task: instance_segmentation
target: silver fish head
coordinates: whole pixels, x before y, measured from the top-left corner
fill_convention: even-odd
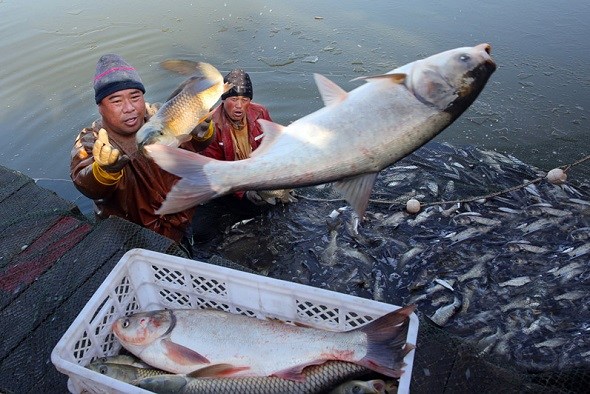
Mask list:
[[[458,48],[439,53],[424,59],[413,62],[392,71],[391,73],[403,73],[407,74],[405,85],[422,102],[449,113],[454,120],[469,107],[483,89],[490,77],[496,69],[496,65],[490,55],[492,46],[484,43],[473,47],[466,47]]]
[[[142,312],[120,318],[115,321],[112,326],[113,333],[122,344],[125,347],[133,353],[133,348],[141,348],[166,335],[174,328],[176,321],[174,314],[168,310],[162,310],[158,311]]]

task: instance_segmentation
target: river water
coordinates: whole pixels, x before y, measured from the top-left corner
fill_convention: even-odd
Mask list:
[[[91,84],[97,59],[104,53],[118,53],[138,69],[147,88],[146,101],[163,101],[183,79],[160,68],[158,63],[167,58],[181,58],[211,62],[224,73],[235,67],[245,68],[254,80],[255,100],[267,106],[276,122],[286,124],[321,107],[322,103],[312,78],[314,72],[322,73],[349,91],[359,84],[350,80],[361,75],[382,73],[416,59],[451,48],[487,42],[493,46],[492,55],[500,66],[479,98],[461,118],[435,139],[440,142],[475,146],[506,153],[546,170],[578,160],[590,154],[588,133],[590,33],[590,3],[582,0],[471,2],[466,0],[394,2],[388,0],[366,1],[236,1],[114,1],[0,0],[0,160],[0,164],[28,175],[42,185],[77,203],[85,214],[91,211],[91,202],[78,193],[69,180],[70,147],[79,130],[98,117]],[[579,181],[590,178],[590,165],[586,163],[573,168],[569,178]]]

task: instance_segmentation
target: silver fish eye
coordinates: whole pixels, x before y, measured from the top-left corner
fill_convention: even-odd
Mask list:
[[[125,328],[129,327],[130,323],[129,319],[125,319],[123,322],[122,327]]]
[[[108,367],[104,365],[101,365],[99,368],[99,373],[102,373],[100,374],[106,375],[108,372]]]
[[[469,60],[470,60],[471,57],[467,54],[463,54],[458,58],[462,61],[465,62]]]

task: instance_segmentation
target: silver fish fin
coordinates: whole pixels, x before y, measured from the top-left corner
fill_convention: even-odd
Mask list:
[[[189,76],[194,74],[197,68],[198,62],[189,60],[179,59],[167,59],[161,62],[160,61],[160,66],[164,69],[170,71],[175,72],[182,75]]]
[[[367,351],[365,356],[356,363],[359,364],[390,377],[400,377],[403,372],[402,368],[405,366],[403,359],[415,346],[406,342],[410,320],[409,316],[414,312],[416,305],[409,305],[389,313],[357,329],[365,333],[367,337]]]
[[[215,377],[228,377],[242,371],[250,369],[250,367],[239,367],[229,364],[215,364],[197,370],[192,372],[186,376],[192,378]]]
[[[379,173],[371,173],[369,174],[363,174],[353,178],[349,178],[341,181],[335,182],[334,186],[352,206],[362,220],[365,213],[370,195],[377,175]]]
[[[253,151],[250,157],[255,157],[265,153],[271,145],[272,146],[276,138],[282,133],[285,126],[263,119],[257,119],[263,131],[264,135],[261,144],[257,149]]]
[[[391,74],[385,74],[370,76],[363,76],[352,79],[351,81],[364,80],[369,81],[373,79],[388,79],[395,83],[399,84],[404,83],[407,77],[407,74],[403,73],[395,73]]]
[[[320,74],[315,73],[314,78],[319,91],[325,106],[335,105],[336,104],[343,101],[348,97],[348,93],[336,84],[327,78]]]
[[[317,360],[311,362],[304,365],[300,365],[284,370],[276,372],[269,376],[273,376],[288,380],[294,381],[301,382],[305,381],[306,377],[303,372],[304,368],[311,365],[317,365],[322,364],[326,362],[326,360]]]
[[[201,62],[194,62],[195,66],[191,75],[188,79],[179,85],[175,91],[174,90],[165,102],[169,101],[186,89],[189,89],[194,92],[202,92],[214,86],[218,83],[223,83],[223,77],[217,69],[209,63]],[[232,87],[226,85],[227,91]]]
[[[197,352],[193,350],[166,339],[161,340],[163,346],[165,350],[166,356],[173,361],[178,364],[207,364],[211,362],[208,359]]]
[[[213,188],[203,170],[204,165],[213,160],[213,159],[182,149],[167,146],[159,144],[153,144],[145,146],[146,151],[162,169],[183,178],[175,184],[156,213],[162,215],[181,211],[213,198],[219,195]]]

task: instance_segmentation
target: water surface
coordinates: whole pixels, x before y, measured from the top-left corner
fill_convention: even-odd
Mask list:
[[[91,204],[74,189],[69,179],[70,148],[79,130],[98,117],[91,84],[97,59],[104,53],[119,53],[138,69],[147,88],[147,101],[162,101],[183,79],[159,68],[159,62],[169,57],[209,61],[224,73],[235,67],[242,67],[252,74],[256,101],[267,105],[275,122],[286,124],[319,108],[322,104],[312,78],[314,72],[324,74],[349,91],[360,84],[349,80],[357,76],[385,72],[416,59],[451,48],[487,42],[493,46],[493,55],[499,66],[482,95],[462,117],[438,137],[436,141],[499,150],[546,170],[583,158],[590,153],[588,111],[590,106],[588,62],[590,55],[590,4],[582,0],[556,1],[497,1],[488,3],[459,0],[443,2],[420,0],[411,2],[371,1],[248,1],[203,2],[189,1],[160,2],[0,0],[0,136],[0,164],[27,174],[89,212]],[[569,179],[581,180],[590,178],[590,163],[574,167]]]

